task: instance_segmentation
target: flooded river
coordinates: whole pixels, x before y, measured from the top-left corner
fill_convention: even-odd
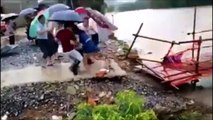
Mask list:
[[[140,35],[150,36],[151,37],[163,39],[171,41],[176,41],[191,40],[192,36],[187,35],[188,32],[192,32],[193,26],[194,8],[179,8],[175,9],[151,9],[132,11],[116,13],[112,13],[108,14],[108,18],[110,18],[119,29],[115,33],[116,37],[120,40],[124,40],[130,43],[134,38],[132,34],[136,33],[141,23],[145,23],[144,24],[141,30]],[[167,51],[169,47],[169,44],[138,38],[136,43],[134,47],[140,50],[142,54],[147,52],[151,52],[155,55],[155,59],[157,59],[164,56]],[[212,6],[205,7],[197,7],[197,14],[196,31],[212,29]],[[203,33],[205,34],[200,34],[196,36],[198,39],[200,35],[204,38],[211,38],[213,33]],[[187,46],[178,46],[173,50],[179,50],[184,48]],[[209,44],[208,42],[203,44]],[[211,48],[207,50],[209,51],[211,49]]]
[[[130,44],[134,38],[132,34],[136,33],[141,23],[145,23],[144,24],[141,30],[140,35],[142,35],[172,41],[177,41],[192,40],[192,36],[187,35],[188,32],[192,32],[193,28],[194,9],[195,8],[192,7],[188,8],[164,9],[149,9],[132,11],[113,13],[108,13],[107,15],[110,20],[114,22],[114,23],[119,29],[115,33],[116,37],[120,40],[124,40]],[[171,44],[152,41],[142,38],[138,38],[134,46],[140,53],[140,56],[144,58],[145,57],[151,58],[156,60],[160,60],[165,55],[170,45]],[[195,98],[200,101],[204,102],[204,103],[212,106],[212,77],[207,78],[201,78],[202,80],[198,84],[206,88],[197,90],[193,92],[192,91],[184,93],[184,95],[191,98]],[[212,6],[197,7],[196,27],[196,31],[199,31],[212,29]],[[186,45],[176,46],[174,47],[173,52],[179,51],[187,48],[191,47],[191,43]],[[197,40],[201,35],[203,39],[204,38],[212,38],[212,32],[207,33],[199,34],[196,35]],[[212,47],[208,48],[202,49],[201,54],[206,53],[212,54]],[[203,44],[204,46],[213,44],[211,42],[204,42]],[[148,52],[152,52],[152,54],[147,56],[146,53]],[[190,51],[188,54],[191,55]]]

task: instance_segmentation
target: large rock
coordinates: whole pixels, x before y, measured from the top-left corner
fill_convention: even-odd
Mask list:
[[[68,94],[75,95],[76,94],[76,90],[75,86],[68,86],[67,91]]]

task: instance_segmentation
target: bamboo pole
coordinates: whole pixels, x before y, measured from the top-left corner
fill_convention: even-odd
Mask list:
[[[196,68],[196,73],[199,74],[199,65],[200,53],[202,40],[202,37],[201,36],[199,37],[200,41],[198,43],[198,47],[199,45],[197,53]]]
[[[133,41],[127,53],[125,58],[128,58],[128,56],[130,52],[131,51],[134,44],[138,36],[138,35],[140,32],[143,25],[143,24],[142,22],[136,34],[136,36],[135,36]]]
[[[208,32],[212,32],[213,30],[201,30],[203,31],[195,32],[194,34],[205,33]],[[187,35],[189,35],[193,34],[193,33],[187,33]]]
[[[200,40],[188,40],[190,41],[185,41],[179,42],[176,44],[184,44],[188,43],[199,42]],[[206,38],[208,39],[203,39],[201,40],[202,42],[209,41],[213,41],[213,39],[211,38]]]
[[[133,36],[135,36],[148,39],[150,40],[162,42],[172,44],[178,44],[176,42],[172,41],[166,40],[155,38],[150,37],[141,35],[133,34]]]
[[[194,15],[193,26],[193,30],[192,34],[193,40],[195,39],[195,35],[196,23],[197,9],[195,6],[194,11]],[[194,59],[194,50],[192,52],[192,59]],[[192,48],[194,49],[195,45],[194,44],[194,42]]]

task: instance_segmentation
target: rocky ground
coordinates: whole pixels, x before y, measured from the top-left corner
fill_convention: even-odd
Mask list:
[[[134,90],[139,94],[143,95],[147,101],[146,103],[146,107],[153,108],[164,117],[162,120],[166,120],[169,115],[170,119],[174,118],[175,114],[185,110],[197,110],[202,113],[211,113],[212,109],[202,105],[193,100],[184,98],[180,96],[172,90],[166,90],[161,87],[155,86],[146,80],[154,79],[146,75],[132,72],[133,68],[132,67],[134,63],[128,60],[122,60],[114,56],[118,56],[117,48],[122,44],[118,41],[112,41],[108,43],[109,48],[103,49],[110,57],[115,59],[123,69],[125,69],[128,73],[127,77],[104,79],[99,80],[95,79],[89,80],[82,80],[66,82],[56,83],[35,83],[21,86],[17,86],[8,88],[1,88],[1,116],[7,114],[13,120],[21,119],[24,120],[33,120],[37,118],[46,117],[43,119],[50,119],[54,115],[67,117],[71,113],[75,113],[75,104],[79,103],[80,101],[85,100],[85,92],[89,89],[93,89],[98,94],[103,91],[108,92],[110,91],[113,95],[117,93],[117,91],[129,89]],[[39,63],[39,56],[41,56],[40,52],[38,48],[34,46],[30,46],[26,41],[20,41],[18,51],[17,49],[17,54],[1,58],[1,71],[9,70],[14,69],[19,69],[31,65]]]
[[[17,44],[19,45],[15,53],[9,54],[11,55],[6,55],[1,57],[1,71],[9,70],[14,69],[20,69],[25,67],[31,65],[38,63],[38,62],[39,61],[34,58],[40,55],[40,51],[38,47],[31,45],[28,41],[24,40],[25,41],[21,41]]]

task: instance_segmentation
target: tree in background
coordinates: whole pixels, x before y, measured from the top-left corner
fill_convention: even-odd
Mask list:
[[[112,6],[108,7],[112,9],[113,7],[118,8],[118,11],[123,11],[136,10],[140,9],[155,8],[168,8],[185,7],[199,6],[204,5],[212,5],[212,0],[137,0],[136,2],[132,3],[126,3],[111,7]]]

